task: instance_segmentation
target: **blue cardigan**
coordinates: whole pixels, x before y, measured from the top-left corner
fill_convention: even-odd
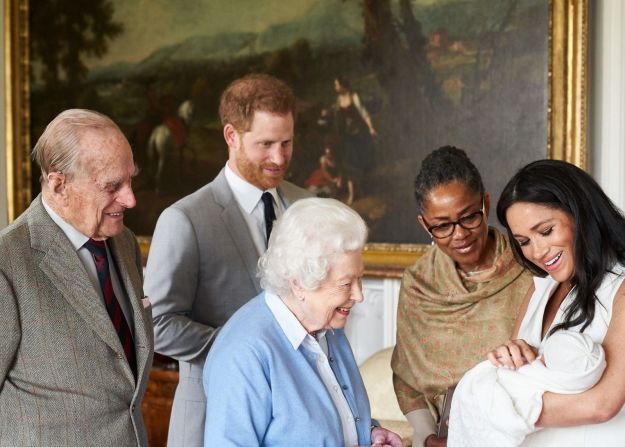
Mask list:
[[[209,352],[203,374],[203,380],[207,403],[204,443],[205,447],[211,446],[272,447],[287,446],[338,447],[343,445],[343,434],[340,418],[329,394],[317,372],[314,355],[301,346],[295,351],[265,301],[266,296],[262,293],[237,311],[221,330]],[[343,330],[327,330],[328,359],[354,416],[360,445],[370,445],[371,422],[369,401],[351,349]]]

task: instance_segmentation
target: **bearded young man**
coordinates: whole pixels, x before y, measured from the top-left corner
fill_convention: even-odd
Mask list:
[[[204,424],[206,405],[202,382],[202,375],[205,358],[218,331],[235,311],[261,291],[256,269],[257,259],[265,251],[273,220],[297,199],[310,196],[308,192],[283,180],[293,152],[295,96],[284,82],[268,75],[252,74],[232,82],[222,94],[219,111],[229,155],[226,165],[212,182],[166,209],[160,216],[155,229],[147,265],[145,289],[153,304],[153,318],[155,333],[155,351],[179,360],[180,378],[174,399],[168,438],[168,446],[203,446]]]

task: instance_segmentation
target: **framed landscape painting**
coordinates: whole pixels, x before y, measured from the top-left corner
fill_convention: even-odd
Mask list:
[[[290,83],[299,101],[294,154],[287,179],[321,196],[334,197],[349,204],[363,216],[371,230],[365,257],[369,275],[395,276],[426,247],[427,237],[417,225],[412,183],[423,157],[443,144],[464,148],[480,170],[495,204],[506,180],[526,162],[545,157],[561,158],[586,167],[585,139],[587,0],[306,0],[178,0],[110,0],[39,2],[5,0],[5,25],[7,32],[7,147],[10,215],[15,218],[38,192],[38,173],[27,157],[32,146],[50,120],[63,109],[78,107],[98,110],[114,118],[130,142],[140,171],[134,185],[138,206],[127,214],[126,223],[136,234],[149,237],[162,209],[213,179],[228,159],[217,112],[220,93],[229,82],[249,72],[270,73]]]

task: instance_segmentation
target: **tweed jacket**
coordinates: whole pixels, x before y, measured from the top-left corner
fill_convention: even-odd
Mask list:
[[[69,240],[44,209],[41,197],[37,197],[28,209],[13,223],[0,233],[0,361],[0,446],[147,446],[147,439],[141,408],[153,355],[153,333],[150,307],[143,302],[141,261],[138,245],[131,231],[126,229],[118,236],[109,239],[109,247],[118,268],[120,281],[131,304],[137,365],[137,379],[133,374],[101,297],[90,281],[84,267]]]

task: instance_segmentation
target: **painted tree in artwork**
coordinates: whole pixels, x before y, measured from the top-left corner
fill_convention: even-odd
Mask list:
[[[422,31],[421,24],[414,16],[409,0],[400,0],[398,17],[393,13],[390,0],[362,0],[364,23],[364,37],[366,49],[366,59],[370,60],[380,86],[386,92],[391,110],[401,112],[395,114],[390,135],[394,135],[397,140],[391,143],[400,151],[409,152],[413,150],[415,141],[420,141],[424,147],[430,147],[432,143],[424,140],[433,132],[424,132],[423,129],[431,129],[436,122],[435,115],[445,105],[426,54],[427,40]]]
[[[123,25],[113,20],[114,7],[110,0],[96,0],[80,1],[68,0],[42,1],[30,1],[30,26],[31,60],[34,61],[33,74],[48,88],[57,88],[62,82],[69,87],[76,86],[86,77],[88,70],[84,62],[84,57],[99,57],[106,53],[110,41],[123,32]]]
[[[501,118],[501,111],[495,106],[524,82],[520,78],[511,83],[503,74],[510,72],[510,78],[522,76],[525,72],[508,68],[514,59],[510,54],[523,54],[524,48],[533,48],[528,43],[517,45],[515,39],[522,34],[517,31],[526,26],[535,6],[519,12],[520,0],[484,0],[467,5],[464,27],[453,27],[460,22],[451,20],[426,34],[421,20],[427,20],[427,7],[415,8],[412,0],[361,0],[364,22],[365,59],[371,61],[370,65],[380,86],[386,94],[389,109],[394,116],[389,133],[394,141],[390,142],[399,155],[409,156],[417,150],[431,150],[459,129],[471,129],[471,120],[497,111],[493,119]],[[449,13],[457,14],[458,6],[451,3],[440,2],[438,19],[443,8],[449,8]],[[416,10],[423,16],[415,15]],[[464,140],[461,134],[457,139]]]

